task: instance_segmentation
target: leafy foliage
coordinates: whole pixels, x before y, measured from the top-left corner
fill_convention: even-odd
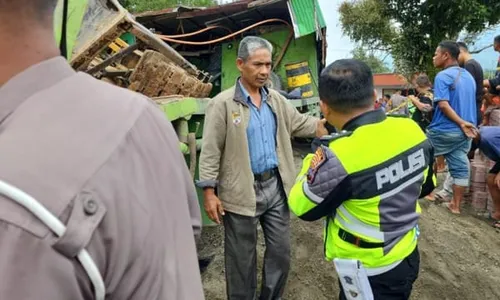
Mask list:
[[[351,52],[353,56],[353,58],[360,60],[366,63],[371,69],[374,74],[381,73],[387,73],[391,72],[390,68],[379,58],[372,52],[374,51],[368,51],[361,47],[357,48]]]
[[[153,11],[173,7],[180,5],[195,7],[204,7],[211,6],[216,4],[216,0],[120,0],[119,2],[128,10],[131,12],[136,13],[147,11]]]
[[[473,35],[478,33],[491,26],[500,22],[500,0],[451,0],[447,1],[439,0],[351,0],[343,2],[339,9],[343,32],[353,40],[373,49],[388,51],[392,55],[397,71],[408,76],[416,72],[425,72],[431,76],[437,72],[432,65],[432,56],[439,42],[443,40],[456,40],[464,30]]]

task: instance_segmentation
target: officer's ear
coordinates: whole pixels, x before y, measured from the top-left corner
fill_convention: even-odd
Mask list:
[[[373,91],[373,101],[375,104],[378,98],[377,97],[377,92],[375,88]]]
[[[328,119],[328,117],[330,114],[330,108],[324,101],[320,100],[320,103],[319,101],[321,111],[324,117]]]

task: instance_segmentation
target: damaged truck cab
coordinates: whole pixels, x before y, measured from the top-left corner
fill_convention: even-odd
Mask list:
[[[233,85],[239,74],[235,64],[239,42],[245,35],[258,35],[273,43],[273,70],[268,85],[283,94],[300,112],[319,116],[318,77],[325,64],[326,48],[326,28],[323,16],[317,0],[245,0],[206,8],[178,7],[133,15],[121,6],[117,0],[67,0],[67,19],[63,18],[64,0],[60,0],[54,17],[56,41],[60,41],[64,21],[66,30],[66,54],[70,63],[75,70],[87,73],[100,80],[144,94],[154,100],[173,124],[179,138],[179,146],[184,155],[194,181],[198,176],[197,162],[203,136],[203,123],[205,109],[210,98]],[[213,224],[202,211],[204,225]],[[198,197],[202,202],[202,191],[198,190]]]

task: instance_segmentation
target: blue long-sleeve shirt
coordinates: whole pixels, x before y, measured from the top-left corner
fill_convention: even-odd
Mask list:
[[[277,129],[275,116],[267,101],[268,96],[266,90],[262,88],[260,92],[261,94],[262,100],[260,108],[254,105],[249,94],[239,80],[238,82],[244,95],[247,100],[250,110],[250,118],[247,130],[247,135],[250,157],[251,167],[254,174],[260,174],[278,166],[278,160],[276,152],[276,131]]]

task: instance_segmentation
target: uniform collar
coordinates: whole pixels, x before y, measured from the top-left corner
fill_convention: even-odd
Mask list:
[[[59,56],[41,62],[30,67],[16,75],[0,87],[0,123],[20,105],[27,99],[38,92],[48,88],[56,84],[66,78],[74,74],[75,72],[66,61],[63,57]]]
[[[376,110],[372,110],[364,113],[350,120],[343,126],[342,130],[349,131],[353,131],[359,127],[362,126],[370,124],[378,123],[383,121],[386,119],[386,115],[384,111],[382,109],[378,109]]]
[[[239,76],[236,82],[234,98],[233,99],[238,102],[242,103],[244,105],[248,106],[249,96],[248,92],[246,90],[240,82],[240,78]],[[267,96],[262,98],[266,101],[268,96],[269,92],[268,88],[264,86],[264,87],[261,88],[261,91],[262,95]]]

